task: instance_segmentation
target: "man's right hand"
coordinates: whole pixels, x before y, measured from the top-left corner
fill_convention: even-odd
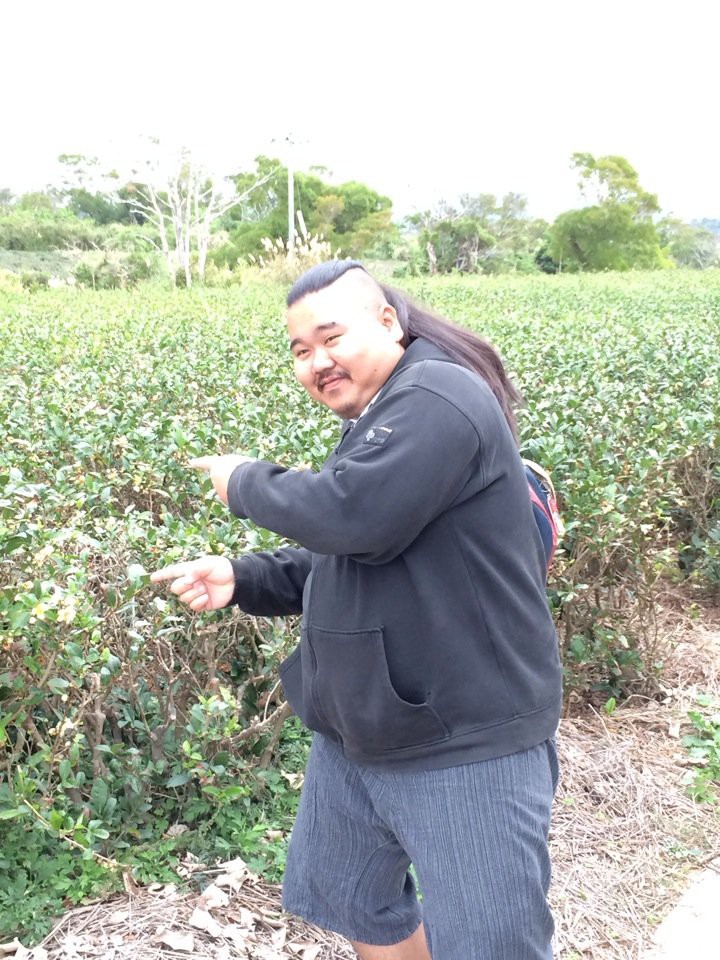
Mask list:
[[[151,573],[150,582],[173,580],[170,586],[171,591],[177,595],[180,601],[195,611],[208,611],[225,607],[230,601],[234,592],[235,582],[233,569],[229,559],[215,555],[209,555],[196,560],[181,562]]]

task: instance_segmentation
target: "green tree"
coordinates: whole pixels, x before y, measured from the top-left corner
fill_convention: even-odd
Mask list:
[[[493,236],[483,229],[478,218],[468,217],[458,217],[453,219],[448,218],[440,220],[431,228],[426,228],[421,235],[420,242],[427,255],[429,272],[447,273],[457,270],[463,272],[477,272],[480,254],[493,246]]]
[[[100,192],[93,193],[82,187],[70,189],[67,194],[69,209],[79,217],[88,217],[98,224],[103,225],[111,223],[133,223],[130,208],[123,200],[115,200],[111,197]]]
[[[329,184],[320,178],[325,169],[315,167],[308,173],[297,171],[293,175],[294,204],[310,232],[321,234],[333,247],[353,256],[362,255],[396,238],[396,229],[392,223],[392,201],[361,183],[353,181],[338,185]],[[220,226],[230,233],[230,243],[216,252],[215,259],[231,262],[234,257],[262,252],[261,240],[265,237],[286,237],[288,217],[288,170],[278,159],[259,156],[256,160],[256,171],[237,174],[232,177],[238,191],[248,193],[244,203],[229,210]],[[259,179],[263,181],[257,189],[252,188]]]
[[[77,216],[82,219],[88,218],[100,225],[107,225],[112,223],[137,224],[144,221],[134,215],[133,208],[128,202],[128,195],[118,188],[119,174],[114,170],[103,172],[98,158],[75,153],[63,153],[57,157],[61,170],[61,185],[57,189],[57,193],[62,202]]]
[[[55,210],[55,204],[49,194],[41,191],[24,193],[19,199],[15,205],[17,210],[33,212],[45,212]]]
[[[610,155],[596,158],[590,153],[577,152],[572,155],[571,165],[578,171],[579,177],[578,185],[584,196],[594,199],[596,204],[600,205],[608,203],[621,204],[632,207],[638,216],[649,216],[660,211],[657,195],[645,191],[640,185],[638,173],[626,159],[617,155]]]
[[[547,227],[545,221],[532,218],[527,214],[527,199],[518,193],[508,193],[500,200],[493,194],[482,193],[475,195],[461,195],[457,209],[443,202],[434,213],[426,212],[409,219],[412,225],[420,229],[419,242],[421,262],[426,271],[446,273],[451,271],[495,273],[518,271],[526,272],[537,270],[535,255]]]
[[[705,269],[709,267],[716,266],[720,263],[720,238],[708,229],[688,224],[676,218],[666,218],[658,224],[658,230],[663,246],[667,248],[674,261],[680,266],[690,267],[696,269]]]
[[[601,205],[565,212],[557,218],[550,231],[549,254],[561,270],[575,271],[580,270],[601,271],[605,270],[658,269],[668,265],[668,260],[661,248],[657,231],[651,220],[636,220],[631,209],[622,204],[607,203]]]
[[[664,250],[652,216],[660,210],[657,197],[642,188],[636,171],[625,158],[613,155],[596,158],[590,153],[574,153],[571,162],[579,174],[579,186],[585,197],[595,201],[592,205],[561,214],[550,228],[546,252],[561,270],[602,270],[655,269],[672,265]]]
[[[312,232],[327,237],[334,235],[336,221],[339,215],[343,212],[345,204],[344,198],[336,193],[328,193],[317,198],[314,210],[308,219],[308,225]]]
[[[364,220],[372,214],[391,209],[392,204],[390,199],[379,194],[364,184],[356,181],[350,181],[333,189],[344,201],[343,208],[335,220],[335,231],[338,236],[352,234],[360,222]]]
[[[399,230],[392,220],[392,210],[388,208],[373,211],[369,213],[354,224],[352,229],[344,233],[335,233],[334,238],[343,254],[352,257],[367,257],[387,259],[392,258],[395,246],[399,240]]]

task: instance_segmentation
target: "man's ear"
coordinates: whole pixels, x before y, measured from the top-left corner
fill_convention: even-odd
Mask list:
[[[402,328],[400,325],[395,308],[388,304],[385,304],[382,309],[381,322],[391,334],[394,341],[399,343],[404,336]]]

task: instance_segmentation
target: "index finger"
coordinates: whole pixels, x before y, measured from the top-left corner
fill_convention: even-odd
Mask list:
[[[189,464],[192,468],[209,472],[212,468],[215,457],[211,456],[202,456],[204,457],[194,458],[189,460]]]
[[[151,583],[158,582],[166,580],[185,576],[190,572],[188,568],[190,565],[187,561],[166,567],[151,573],[150,578]]]

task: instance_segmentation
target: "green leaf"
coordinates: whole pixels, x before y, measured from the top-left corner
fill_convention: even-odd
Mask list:
[[[128,566],[127,571],[128,580],[135,582],[140,581],[145,581],[149,582],[149,575],[141,563],[133,563]]]
[[[10,629],[12,633],[20,630],[28,624],[30,617],[30,611],[25,609],[17,609],[11,614],[10,621]]]
[[[166,781],[165,786],[168,787],[177,787],[182,786],[189,782],[192,778],[191,774],[184,772],[183,773],[179,773],[172,776]]]

